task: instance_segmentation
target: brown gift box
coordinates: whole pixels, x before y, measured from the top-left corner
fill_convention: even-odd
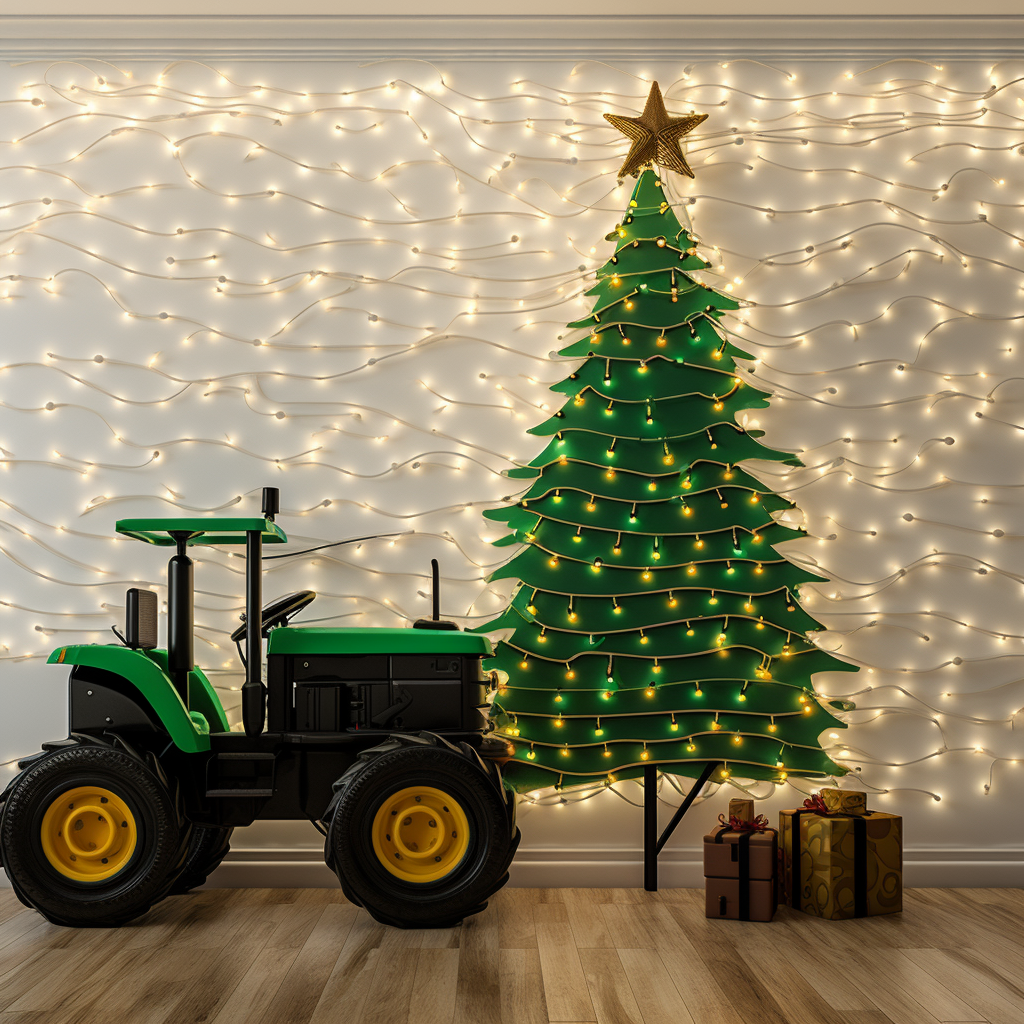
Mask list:
[[[752,879],[747,883],[749,887],[747,916],[741,919],[741,889],[744,883],[737,879],[709,877],[706,880],[706,918],[740,919],[765,922],[771,921],[776,908],[777,898],[777,888],[774,880],[762,880]]]
[[[751,822],[754,818],[754,802],[752,799],[734,798],[729,800],[728,818],[734,817],[743,822]]]
[[[778,837],[774,829],[763,833],[730,831],[727,826],[720,826],[704,837],[704,871],[706,883],[706,917],[757,921],[771,921],[778,902]]]
[[[897,913],[902,910],[902,817],[882,812],[872,812],[861,815],[821,815],[807,809],[781,811],[780,817],[779,842],[782,853],[781,900],[796,909],[820,917],[834,920]]]

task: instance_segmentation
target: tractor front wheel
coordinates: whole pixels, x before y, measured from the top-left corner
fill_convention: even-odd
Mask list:
[[[513,793],[504,789],[498,766],[482,760],[468,744],[457,747],[432,734],[391,736],[387,742],[363,752],[359,760],[335,785],[335,796],[324,820],[329,822],[325,851],[327,863],[336,871],[347,899],[362,906],[379,922],[405,928],[449,927],[486,908],[486,900],[508,880],[508,868],[519,842]]]
[[[10,788],[0,816],[0,854],[9,879],[20,898],[55,924],[75,927],[120,925],[142,914],[166,894],[181,865],[190,833],[164,780],[141,759],[119,748],[85,744],[69,747],[32,762]]]

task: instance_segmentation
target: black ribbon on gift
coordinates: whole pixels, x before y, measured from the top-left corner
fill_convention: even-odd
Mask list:
[[[804,815],[811,814],[821,817],[847,817],[853,821],[854,837],[854,917],[867,916],[868,903],[866,819],[872,816],[873,812],[867,812],[863,815],[849,815],[838,812],[824,813],[817,807],[805,807],[795,811],[792,816],[791,863],[791,889],[790,894],[792,907],[797,910],[801,910],[800,856],[800,820]]]
[[[778,831],[772,828],[760,826],[738,830],[731,828],[729,824],[724,824],[715,832],[714,841],[718,844],[723,843],[725,835],[731,832],[738,834],[738,841],[731,845],[731,859],[738,864],[738,920],[750,921],[750,844],[752,836],[772,832],[772,849],[771,862],[773,866],[772,879],[772,893],[773,907],[778,908]],[[726,909],[726,897],[720,897],[720,914],[724,916]]]
[[[854,826],[854,889],[855,917],[867,916],[868,904],[867,859],[867,841],[865,816],[853,816]]]

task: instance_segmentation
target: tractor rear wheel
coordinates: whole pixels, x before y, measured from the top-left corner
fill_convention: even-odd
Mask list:
[[[0,819],[0,853],[5,870],[20,899],[55,924],[76,927],[120,925],[146,912],[152,904],[165,896],[181,865],[191,834],[162,775],[127,750],[96,744],[84,744],[65,748],[30,763],[8,791]]]
[[[170,890],[169,895],[177,895],[186,893],[203,884],[223,860],[229,850],[233,828],[228,826],[210,826],[195,824],[192,828],[192,832],[184,865]]]
[[[508,881],[508,868],[521,837],[515,823],[515,795],[504,788],[498,767],[481,759],[467,743],[456,747],[434,734],[394,735],[384,743],[361,753],[359,759],[335,785],[335,796],[324,819],[329,824],[324,857],[339,877],[345,896],[383,923],[404,928],[446,928],[485,908],[487,899]]]

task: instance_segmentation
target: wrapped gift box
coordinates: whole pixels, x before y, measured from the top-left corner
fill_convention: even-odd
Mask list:
[[[746,892],[743,883],[738,879],[707,877],[706,882],[706,918],[715,918],[767,922],[772,920],[777,906],[777,886],[775,881],[751,879],[746,883]],[[744,917],[744,900],[746,904]]]
[[[754,800],[747,798],[734,798],[729,800],[728,818],[738,818],[742,822],[751,822],[754,818]]]
[[[773,828],[762,832],[751,831],[735,832],[723,824],[704,837],[704,869],[706,888],[706,917],[758,921],[771,921],[778,903],[778,836]]]
[[[877,811],[851,815],[818,813],[815,809],[804,808],[797,810],[783,810],[780,815],[779,843],[782,853],[781,900],[796,909],[827,919],[840,919],[896,913],[902,911],[902,820],[900,816]]]
[[[861,791],[849,790],[834,788],[823,788],[819,794],[828,812],[834,814],[853,816],[865,815],[867,811],[866,793]]]

